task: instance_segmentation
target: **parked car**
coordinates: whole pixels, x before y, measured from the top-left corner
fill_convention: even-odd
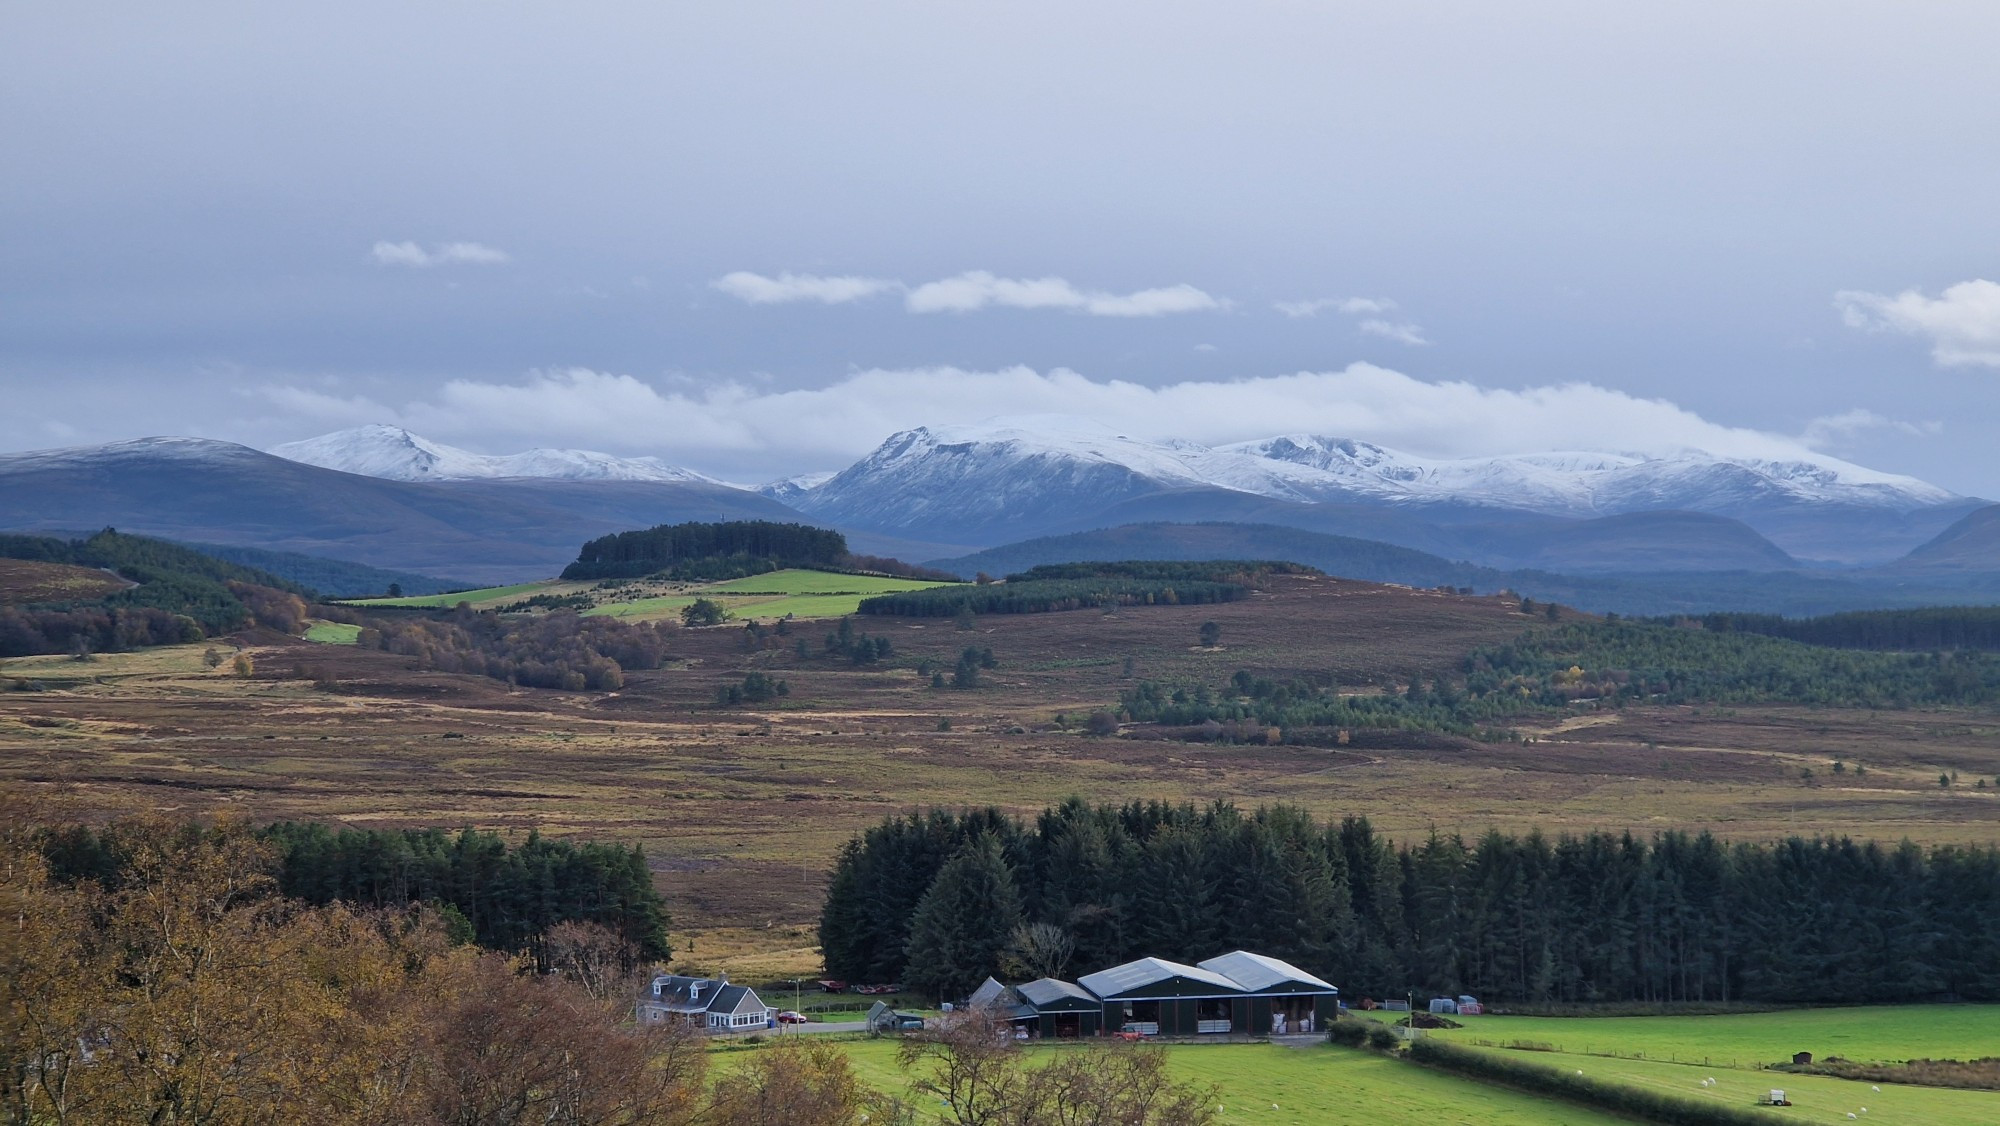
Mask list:
[[[778,1012],[775,1017],[779,1024],[797,1024],[806,1023],[809,1019],[804,1015],[796,1011],[787,1010]]]

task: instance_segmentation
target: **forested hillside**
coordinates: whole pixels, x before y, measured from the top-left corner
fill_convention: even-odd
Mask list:
[[[1511,737],[1505,727],[1513,720],[1589,707],[1617,707],[1644,702],[1734,704],[1778,703],[1873,708],[1986,704],[2000,699],[2000,656],[1979,652],[1874,652],[1850,650],[1724,630],[1616,620],[1578,623],[1525,633],[1509,644],[1476,648],[1450,674],[1413,678],[1407,686],[1362,693],[1324,679],[1272,678],[1244,669],[1223,685],[1141,682],[1123,693],[1118,710],[1130,721],[1175,726],[1210,725],[1211,737],[1266,739],[1265,729],[1275,729],[1287,740],[1312,742],[1361,730],[1449,733],[1493,740]]]
[[[115,573],[136,585],[100,598],[0,608],[0,657],[57,652],[100,652],[193,641],[241,628],[256,617],[289,632],[304,618],[306,589],[266,572],[218,559],[184,546],[107,529],[80,541],[28,536],[0,536],[0,557],[100,568]]]
[[[822,911],[821,935],[828,973],[853,980],[899,981],[938,997],[960,997],[984,976],[1044,972],[1071,977],[1148,954],[1190,963],[1236,947],[1269,953],[1330,977],[1349,997],[1466,992],[1499,1001],[1672,1001],[1867,1002],[1941,997],[2000,1001],[2000,848],[1889,846],[1827,838],[1732,844],[1705,834],[1486,835],[1470,843],[1452,834],[1391,843],[1358,817],[1323,823],[1297,809],[1145,804],[1094,807],[1073,799],[1025,824],[994,809],[915,814],[886,820],[844,846]],[[970,888],[985,896],[988,912],[946,911]]]
[[[185,545],[219,560],[254,568],[329,598],[349,598],[381,595],[393,585],[408,596],[444,593],[473,587],[471,583],[402,571],[380,569],[364,564],[292,552],[271,551],[250,547],[204,543]]]
[[[1872,650],[1935,651],[1965,649],[2000,650],[2000,606],[1946,606],[1899,610],[1857,611],[1796,620],[1772,615],[1725,613],[1704,615],[1698,620],[1709,630],[1763,634],[1817,645]]]

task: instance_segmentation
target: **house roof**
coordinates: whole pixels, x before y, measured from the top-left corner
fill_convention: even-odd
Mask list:
[[[1004,1003],[1007,999],[1008,988],[989,975],[967,1000],[970,1007],[992,1006]]]
[[[1046,1007],[1065,1001],[1078,1001],[1095,1004],[1097,997],[1079,985],[1053,978],[1046,977],[1015,987],[1015,991],[1029,1004],[1038,1007]]]
[[[750,987],[739,985],[725,985],[716,991],[706,1010],[710,1013],[735,1014],[764,1011],[766,1007]]]
[[[1178,977],[1229,994],[1240,994],[1246,990],[1229,978],[1209,970],[1148,956],[1087,975],[1078,980],[1081,986],[1102,999],[1125,995]]]
[[[731,985],[722,980],[676,975],[660,975],[652,981],[656,989],[648,991],[644,1002],[682,1013],[738,1013],[761,1010],[765,1007],[750,986]]]
[[[1305,986],[1301,991],[1339,992],[1334,986],[1280,959],[1240,950],[1201,961],[1200,967],[1223,976],[1236,983],[1247,992],[1264,992],[1283,985]]]

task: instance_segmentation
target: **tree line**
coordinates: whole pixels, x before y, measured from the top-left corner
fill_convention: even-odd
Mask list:
[[[858,614],[916,617],[954,617],[964,614],[1012,614],[1052,612],[1104,607],[1146,605],[1209,604],[1236,601],[1249,595],[1249,586],[1208,580],[1121,578],[1099,578],[1031,580],[947,586],[884,594],[861,600]]]
[[[566,610],[536,615],[500,615],[462,607],[429,613],[363,611],[348,607],[320,607],[320,612],[329,619],[362,626],[356,644],[414,658],[428,668],[446,672],[470,673],[525,686],[576,691],[607,691],[622,688],[626,669],[658,669],[666,657],[671,626],[648,622],[631,622],[607,616],[585,616]]]
[[[1871,650],[1942,651],[1967,649],[2000,650],[2000,606],[1945,606],[1897,610],[1854,611],[1809,618],[1788,618],[1771,614],[1712,613],[1691,620],[1712,631],[1752,633],[1823,646]]]
[[[515,848],[491,831],[332,829],[318,823],[280,822],[256,830],[252,835],[270,848],[271,873],[281,894],[316,906],[340,902],[364,908],[403,908],[420,903],[439,910],[443,919],[461,929],[463,938],[491,950],[532,955],[547,969],[546,936],[564,922],[585,922],[608,929],[640,959],[666,959],[671,953],[667,935],[668,918],[640,847],[590,842],[577,845],[532,834]],[[46,832],[40,846],[51,878],[67,885],[87,880],[114,890],[135,875],[134,862],[161,828],[150,822],[118,822],[99,830],[72,824]],[[192,841],[219,831],[190,822],[173,830]]]
[[[1092,806],[1074,798],[1024,823],[991,808],[917,813],[886,820],[849,841],[839,855],[822,912],[821,941],[828,973],[853,981],[898,981],[942,998],[961,997],[986,976],[1037,972],[1072,977],[1144,955],[1193,962],[1236,947],[1272,954],[1323,975],[1352,997],[1435,992],[1520,1002],[1871,1002],[1939,998],[2000,1000],[2000,848],[1892,846],[1830,838],[1731,843],[1705,833],[1545,835],[1430,835],[1417,842],[1391,842],[1358,817],[1323,823],[1296,808],[1174,805],[1156,802]]]

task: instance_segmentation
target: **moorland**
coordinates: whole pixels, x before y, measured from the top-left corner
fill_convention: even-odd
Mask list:
[[[69,805],[99,819],[139,811],[325,821],[375,827],[469,826],[642,844],[671,912],[675,946],[690,965],[776,975],[818,970],[814,923],[839,845],[881,818],[920,807],[990,805],[1024,816],[1067,798],[1295,804],[1324,819],[1364,814],[1385,837],[1408,842],[1437,833],[1711,830],[1732,841],[1827,833],[1927,844],[1988,843],[2000,804],[2000,716],[1991,707],[1931,703],[1865,707],[1637,699],[1612,708],[1589,700],[1508,718],[1510,738],[1487,741],[1452,732],[1355,732],[1313,746],[1140,723],[1093,735],[1090,721],[1144,685],[1223,685],[1242,670],[1276,681],[1308,677],[1358,699],[1455,678],[1472,650],[1559,632],[1594,619],[1505,597],[1427,591],[1302,574],[1268,576],[1250,597],[1222,604],[1113,606],[1064,612],[940,617],[855,616],[850,628],[893,640],[893,656],[859,664],[828,648],[837,621],[743,615],[706,628],[666,624],[662,667],[628,671],[615,691],[558,691],[432,668],[419,657],[348,644],[359,631],[320,628],[303,637],[252,626],[220,639],[77,659],[55,654],[6,661],[0,676],[29,691],[0,692],[0,777],[54,786]],[[756,671],[786,681],[788,694],[755,704],[717,706],[717,692]],[[971,687],[932,686],[969,648],[993,654]],[[782,597],[794,582],[758,576],[740,582]]]

